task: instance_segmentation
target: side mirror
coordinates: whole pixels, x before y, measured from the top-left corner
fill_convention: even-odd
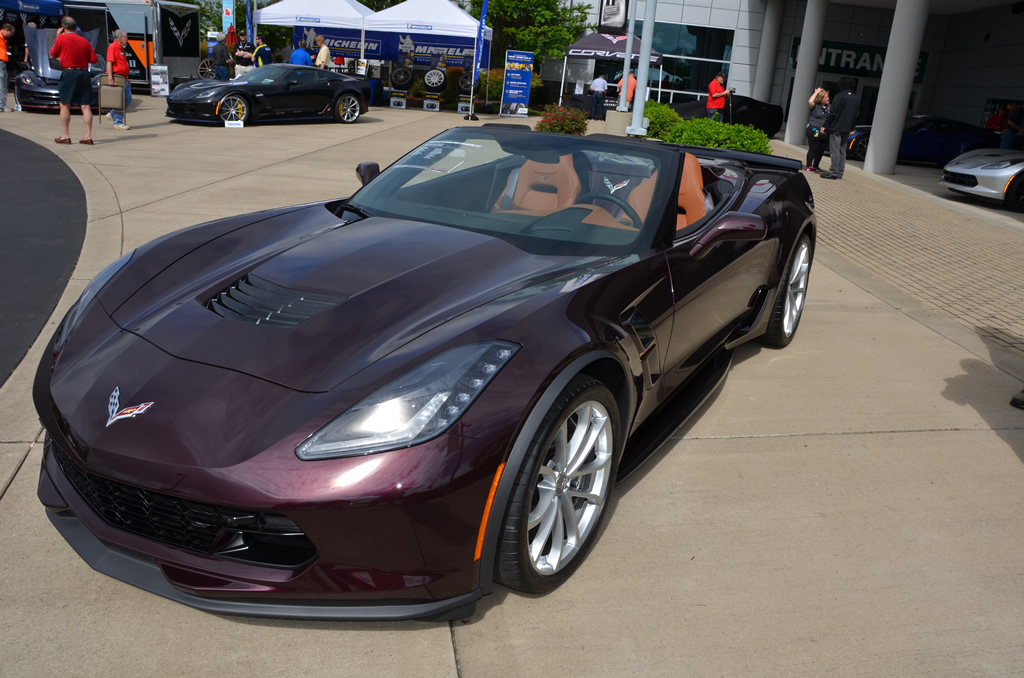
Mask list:
[[[285,89],[289,89],[295,86],[300,84],[298,80],[292,79],[288,80],[285,84]]]
[[[375,162],[363,162],[356,166],[356,173],[360,180],[362,185],[366,185],[370,181],[377,176],[380,172],[379,164]]]
[[[722,217],[713,227],[699,237],[697,241],[690,250],[689,255],[693,258],[698,260],[704,258],[714,246],[722,242],[731,241],[760,241],[765,239],[767,235],[767,227],[763,218],[754,214],[738,212],[731,212]]]

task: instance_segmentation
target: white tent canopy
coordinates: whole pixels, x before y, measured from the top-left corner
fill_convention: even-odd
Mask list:
[[[399,4],[383,10],[365,18],[365,30],[393,33],[431,34],[471,38],[476,39],[479,28],[479,21],[447,0],[407,0]],[[491,40],[491,30],[486,27],[484,39]]]
[[[373,14],[372,10],[355,0],[284,0],[253,12],[253,22],[259,25],[290,26],[306,26],[330,28],[346,28],[363,29],[364,19]]]

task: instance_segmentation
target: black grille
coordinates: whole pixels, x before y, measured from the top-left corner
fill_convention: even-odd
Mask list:
[[[943,175],[942,180],[947,183],[969,187],[977,186],[977,179],[975,176],[956,172],[945,171]]]
[[[314,546],[291,520],[280,514],[197,502],[134,487],[98,476],[82,469],[74,459],[50,438],[48,442],[63,473],[94,511],[109,525],[161,543],[200,553],[276,567],[295,567],[311,561],[317,553]]]
[[[293,327],[309,319],[339,303],[342,299],[336,297],[293,290],[275,285],[250,273],[210,300],[205,306],[223,317],[235,319],[257,324],[284,327]]]

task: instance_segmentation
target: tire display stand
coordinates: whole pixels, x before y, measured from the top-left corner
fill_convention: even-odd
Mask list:
[[[423,109],[425,111],[436,112],[440,112],[440,94],[428,92],[424,94]]]
[[[393,109],[406,109],[407,105],[408,92],[392,89],[390,93],[390,103],[389,107]]]

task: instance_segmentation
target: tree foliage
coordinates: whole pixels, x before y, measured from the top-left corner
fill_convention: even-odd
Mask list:
[[[574,42],[577,36],[589,27],[587,20],[591,5],[582,3],[570,5],[558,0],[489,0],[486,23],[495,31],[491,45],[492,56],[502,59],[505,50],[509,49],[533,52],[538,66],[548,56],[561,59],[567,47]],[[471,0],[471,14],[479,19],[483,0]]]

